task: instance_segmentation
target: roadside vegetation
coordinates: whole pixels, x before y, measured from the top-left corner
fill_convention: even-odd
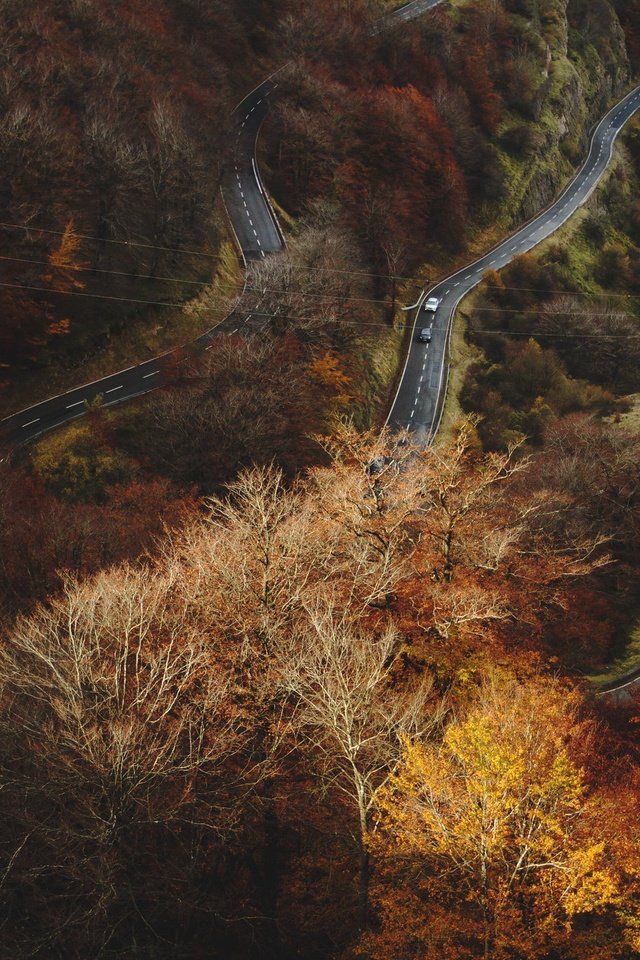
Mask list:
[[[640,124],[635,119],[620,139],[615,165],[588,203],[586,209],[534,252],[520,256],[499,274],[490,271],[465,312],[466,337],[482,354],[467,365],[460,398],[463,409],[482,416],[477,429],[484,449],[500,451],[515,443],[524,443],[533,454],[544,483],[557,482],[578,496],[595,523],[607,514],[614,520],[610,546],[617,562],[601,587],[614,603],[617,613],[607,621],[615,629],[600,656],[585,658],[581,642],[573,643],[574,667],[603,679],[623,674],[632,667],[633,652],[637,646],[637,530],[627,511],[638,499],[638,429],[632,413],[639,388],[640,334],[640,239],[637,198],[640,181]]]
[[[640,348],[640,209],[637,198],[640,181],[640,124],[636,118],[622,137],[615,166],[589,201],[585,210],[538,249],[520,256],[498,274],[489,270],[468,311],[468,336],[483,349],[483,359],[468,370],[461,398],[465,409],[483,413],[484,420],[479,430],[486,448],[499,450],[518,436],[526,436],[532,444],[541,444],[545,427],[566,413],[589,412],[618,415],[629,406],[624,396],[637,392]]]
[[[514,960],[632,960],[640,955],[638,701],[599,698],[583,676],[604,672],[636,618],[640,576],[640,433],[629,417],[638,388],[640,276],[640,124],[631,128],[618,164],[573,227],[486,281],[464,308],[468,356],[450,384],[458,405],[433,449],[381,431],[405,330],[400,310],[430,278],[461,262],[544,205],[583,154],[589,123],[626,82],[638,55],[636,0],[595,0],[511,0],[452,4],[390,34],[371,34],[370,23],[389,3],[274,0],[120,0],[111,4],[1,1],[5,108],[6,222],[30,222],[3,247],[48,294],[5,287],[2,376],[7,410],[37,379],[59,383],[110,344],[109,358],[186,340],[234,308],[249,323],[201,353],[177,350],[154,394],[108,411],[99,399],[83,418],[0,461],[0,865],[4,952],[13,958],[193,960]],[[244,90],[289,58],[260,148],[262,169],[287,224],[288,250],[239,274],[215,197],[228,151],[227,117]],[[170,312],[124,301],[143,295],[181,301]],[[121,295],[121,306],[84,306],[83,293]]]
[[[611,565],[608,518],[595,525],[577,494],[547,484],[520,451],[483,454],[471,420],[440,451],[417,449],[400,439],[341,428],[323,443],[328,461],[292,484],[273,466],[243,470],[223,494],[191,509],[142,564],[117,564],[92,576],[67,576],[55,594],[7,629],[0,654],[3,802],[0,848],[6,861],[4,944],[13,957],[56,955],[125,958],[135,951],[150,957],[272,958],[390,956],[509,956],[514,943],[527,943],[527,956],[575,958],[636,955],[638,847],[632,831],[638,804],[634,712],[609,713],[578,686],[560,678],[556,654],[583,638],[591,650],[605,642],[611,619],[600,578]],[[131,487],[118,501],[136,515]],[[132,535],[112,502],[112,521]]]

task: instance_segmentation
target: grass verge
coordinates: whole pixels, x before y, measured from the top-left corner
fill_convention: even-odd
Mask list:
[[[176,307],[150,308],[130,318],[119,332],[107,334],[92,353],[74,361],[60,354],[43,367],[26,371],[0,399],[0,418],[53,396],[152,358],[192,340],[207,329],[221,321],[228,314],[228,303],[241,289],[242,273],[231,237],[221,245],[210,283],[205,281],[198,296]],[[201,302],[206,294],[206,309],[198,309],[197,304]]]
[[[439,431],[434,444],[436,446],[446,445],[452,434],[454,426],[463,417],[463,411],[459,401],[459,397],[469,366],[482,356],[481,351],[467,340],[467,321],[469,311],[473,309],[476,293],[474,289],[463,299],[456,309],[452,322],[452,326],[449,352],[450,356],[450,365],[448,386],[444,409]]]
[[[640,618],[634,624],[625,638],[621,642],[622,651],[613,659],[601,673],[588,675],[587,679],[598,686],[612,683],[618,680],[622,680],[628,675],[640,670]]]

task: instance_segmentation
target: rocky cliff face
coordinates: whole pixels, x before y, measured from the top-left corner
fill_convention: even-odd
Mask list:
[[[544,72],[540,79],[537,125],[537,145],[525,170],[521,170],[512,184],[514,200],[512,226],[527,220],[549,203],[586,154],[590,130],[596,119],[602,115],[611,99],[619,95],[629,78],[629,65],[622,28],[609,0],[537,0],[531,11],[531,24],[547,44],[549,54]]]

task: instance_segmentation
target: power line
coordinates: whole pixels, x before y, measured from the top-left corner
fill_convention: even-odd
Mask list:
[[[521,336],[550,338],[575,339],[598,339],[609,340],[613,339],[626,340],[640,339],[640,333],[634,334],[588,333],[558,333],[538,330],[520,331],[509,331],[499,328],[478,328],[473,332],[482,333],[491,333],[498,334],[510,337]]]
[[[60,291],[49,288],[38,287],[31,285],[0,282],[0,287],[33,291],[52,295],[71,296],[122,302],[126,302],[166,307],[181,307],[185,305],[184,302],[164,301],[155,301],[125,297],[120,297],[111,295],[86,293],[77,291]]]
[[[500,286],[492,289],[499,293],[502,290],[528,292],[536,293],[553,294],[570,297],[579,296],[607,299],[611,298],[628,299],[640,299],[640,295],[620,293],[595,293],[587,291],[567,291],[549,288],[526,288],[506,286]],[[488,281],[484,280],[481,282],[485,283]]]
[[[577,312],[565,311],[525,310],[515,310],[511,308],[487,307],[472,307],[469,311],[470,317],[477,313],[501,313],[540,316],[548,318],[570,317],[585,318],[610,318],[636,320],[635,315],[627,312],[617,313],[598,313],[591,311],[581,311]]]
[[[201,281],[172,277],[144,275],[121,271],[110,270],[85,266],[74,266],[70,268],[74,272],[87,272],[157,281],[170,282],[204,286],[211,284],[212,280]],[[13,262],[44,266],[54,269],[49,261],[36,260],[0,255],[0,261]]]
[[[350,301],[372,303],[381,303],[389,306],[389,299],[357,297],[343,295],[339,293],[333,294],[317,294],[306,291],[296,291],[280,290],[276,288],[257,288],[247,287],[246,291],[259,294],[273,293],[284,297],[304,297],[308,298],[335,301]]]
[[[475,328],[473,333],[492,333],[507,336],[520,336],[577,339],[610,339],[629,340],[640,339],[640,332],[636,334],[583,333],[550,333],[546,331],[533,329],[515,332],[507,331],[501,328]],[[339,318],[319,320],[319,326],[341,325],[367,328],[380,328],[390,331],[400,332],[413,328],[413,324],[408,324],[392,327],[390,324],[378,321],[372,321],[352,320]],[[286,314],[278,314],[271,317],[265,315],[265,325],[272,319],[308,323],[311,317],[305,316],[294,316]],[[262,311],[256,311],[248,315],[261,315]],[[418,324],[415,329],[420,329]]]
[[[33,291],[49,295],[70,296],[147,305],[179,308],[184,306],[184,302],[177,301],[158,301],[101,294],[95,294],[78,291],[62,291],[30,285],[0,282],[0,287]],[[507,336],[535,336],[587,338],[585,337],[632,339],[640,338],[640,334],[567,334],[538,330],[519,331],[515,332],[497,328],[475,328],[474,333],[495,333]],[[345,325],[372,328],[378,327],[388,330],[394,329],[399,330],[407,328],[408,324],[393,328],[391,325],[382,322],[350,320],[342,318],[333,318],[319,321],[324,325]],[[307,323],[311,318],[307,317],[278,314],[276,318]],[[559,313],[552,316],[572,316],[607,317],[611,314],[582,314]],[[539,311],[527,311],[527,313],[537,316],[549,316]],[[632,319],[632,314],[615,315],[622,319]],[[511,312],[496,309],[487,308],[486,312]],[[255,310],[255,314],[263,312]],[[248,310],[249,315],[253,311]]]
[[[283,297],[305,297],[314,299],[356,301],[372,303],[381,303],[389,305],[389,298],[370,298],[346,296],[342,296],[338,293],[334,294],[317,294],[306,291],[296,290],[291,291],[274,288],[262,288],[246,287],[247,291],[259,294],[272,293]],[[524,314],[534,314],[553,317],[566,316],[580,316],[609,317],[632,318],[632,314],[625,313],[621,314],[599,313],[581,311],[577,313],[566,311],[534,310],[524,310],[508,307],[473,307],[467,308],[469,315],[480,312],[498,312]],[[616,295],[622,297],[625,295]]]
[[[634,315],[626,312],[622,313],[612,313],[608,312],[598,313],[591,311],[578,311],[522,310],[506,307],[469,307],[467,315],[471,317],[477,313],[500,313],[541,316],[548,317],[585,317],[627,319],[635,319]],[[306,291],[297,290],[293,291],[282,290],[275,288],[248,288],[247,291],[259,294],[272,293],[283,299],[291,297],[307,298],[334,301],[339,300],[360,302],[389,304],[389,298],[381,299],[345,296],[338,294],[317,294]]]
[[[193,280],[176,277],[169,277],[138,274],[124,271],[109,270],[87,266],[74,266],[69,271],[101,274],[161,282],[170,282],[200,286],[208,286],[212,284],[212,279],[201,281]],[[318,299],[339,300],[389,304],[388,298],[370,298],[347,296],[340,294],[315,294],[305,291],[289,291],[272,288],[257,288],[247,287],[246,290],[257,294],[272,293],[288,296],[299,297],[303,296]],[[20,263],[43,266],[55,269],[49,261],[37,260],[0,255],[0,261]],[[65,291],[53,291],[63,293]]]
[[[137,247],[193,256],[198,256],[216,260],[216,254],[209,254],[198,251],[149,244],[136,241],[126,241],[107,238],[99,238],[74,232],[74,236],[80,239],[95,241],[99,243],[106,243],[120,245],[130,247]],[[60,231],[48,229],[41,227],[24,224],[14,224],[0,221],[0,227],[7,229],[15,229],[35,232],[58,236],[64,236],[64,231]]]
[[[414,277],[406,277],[397,275],[372,273],[367,271],[352,271],[335,268],[321,267],[312,267],[303,265],[289,264],[290,269],[306,270],[309,272],[325,272],[359,276],[364,276],[370,278],[401,281],[419,283],[424,285],[430,282],[428,279],[419,280]]]
[[[139,298],[125,297],[77,291],[66,291],[26,284],[4,282],[0,282],[0,287],[12,288],[62,296],[71,296],[122,302],[168,307],[184,307],[191,301],[155,301]],[[376,303],[386,303],[386,300],[369,300],[365,298],[343,297],[342,300],[352,300]],[[296,296],[321,296],[323,295],[302,294],[296,293]],[[248,313],[252,312],[250,307],[246,308]],[[255,290],[256,294],[263,292]],[[0,256],[0,260],[7,259]],[[129,274],[124,274],[128,276],[136,276]],[[258,312],[254,307],[253,312]],[[388,324],[380,324],[388,327]]]
[[[90,235],[74,233],[80,239],[129,247],[134,247],[212,259],[218,259],[218,254],[210,254],[183,248],[161,246],[135,241],[118,240],[109,238],[100,238]],[[325,272],[381,279],[426,283],[426,280],[419,281],[413,277],[405,277],[397,275],[371,273],[367,271],[357,271],[326,267],[289,264],[290,269],[305,270],[312,272]],[[64,231],[54,230],[27,224],[17,224],[0,221],[0,227],[7,229],[22,230],[26,232],[41,233],[56,236],[64,236]]]

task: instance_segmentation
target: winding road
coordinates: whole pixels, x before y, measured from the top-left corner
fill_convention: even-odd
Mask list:
[[[585,162],[554,203],[487,253],[438,283],[425,294],[416,312],[412,332],[412,339],[399,385],[387,422],[392,429],[406,428],[430,442],[437,432],[445,399],[449,365],[448,349],[453,315],[460,300],[480,282],[485,271],[502,269],[515,256],[530,250],[557,230],[590,196],[610,161],[616,136],[640,106],[640,85],[632,91],[607,113],[594,130]],[[418,342],[416,332],[433,322],[432,340],[428,343]],[[427,296],[439,298],[440,303],[435,314],[425,312],[423,305]]]
[[[270,101],[278,85],[275,73],[245,97],[234,111],[236,138],[233,153],[233,161],[223,176],[222,190],[225,204],[245,265],[250,261],[262,259],[271,253],[280,251],[286,244],[275,214],[264,189],[256,162],[255,153],[259,130],[270,109]]]
[[[411,342],[398,390],[387,421],[394,428],[407,428],[429,442],[437,431],[446,392],[448,373],[448,345],[453,314],[460,299],[480,281],[486,268],[500,269],[516,254],[529,250],[565,222],[594,188],[610,160],[615,136],[640,105],[640,88],[635,89],[608,113],[594,131],[587,160],[554,204],[483,257],[461,269],[428,292],[441,300],[435,316],[417,308]],[[245,265],[284,249],[284,237],[263,186],[255,158],[257,138],[278,84],[278,71],[249,93],[234,111],[236,138],[232,162],[224,173],[222,189],[224,200]],[[9,445],[18,445],[84,414],[88,405],[100,396],[105,407],[148,393],[161,384],[163,365],[170,352],[56,396],[0,420],[0,440]],[[418,17],[442,0],[413,0],[378,20],[370,29],[376,34]],[[251,318],[232,315],[197,338],[192,347],[210,348],[216,337],[252,327]],[[433,336],[430,344],[418,343],[414,332],[433,320]]]

